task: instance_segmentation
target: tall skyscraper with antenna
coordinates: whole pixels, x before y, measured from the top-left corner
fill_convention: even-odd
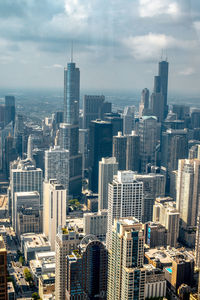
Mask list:
[[[167,62],[167,58],[166,60],[161,60],[159,63],[159,68],[158,72],[160,77],[160,91],[162,95],[164,98],[164,117],[166,117],[168,112],[167,98],[168,90],[168,75],[169,63]]]
[[[72,196],[79,196],[81,192],[82,184],[82,155],[78,152],[79,146],[79,109],[80,87],[80,70],[76,66],[76,65],[73,61],[73,46],[71,52],[71,62],[67,64],[67,68],[64,68],[64,123],[60,124],[59,137],[59,144],[61,148],[69,150],[69,187],[68,194]]]

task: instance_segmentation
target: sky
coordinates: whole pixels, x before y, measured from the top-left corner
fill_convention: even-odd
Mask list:
[[[81,72],[81,89],[102,91],[107,89],[118,90],[140,90],[145,87],[153,89],[153,77],[158,73],[158,61],[162,58],[168,60],[170,65],[169,74],[169,90],[173,92],[200,94],[200,0],[194,0],[1,0],[0,5],[0,88],[55,88],[63,86],[63,69],[70,60],[72,40],[74,49],[73,58]]]

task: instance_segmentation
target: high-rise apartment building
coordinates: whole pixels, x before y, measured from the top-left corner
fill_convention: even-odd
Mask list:
[[[142,219],[143,223],[154,220],[153,219],[153,207],[156,197],[161,197],[165,195],[165,176],[161,174],[154,173],[151,173],[147,174],[135,174],[134,177],[135,180],[143,182],[143,191],[144,197],[143,210],[143,214]]]
[[[135,131],[132,131],[131,134],[127,135],[127,139],[126,158],[126,170],[130,170],[134,171],[139,172],[140,168],[140,136],[135,133]]]
[[[62,149],[69,150],[69,188],[68,194],[72,197],[80,196],[82,187],[82,156],[79,152],[79,109],[80,87],[80,72],[79,68],[77,68],[75,62],[67,63],[67,68],[64,69],[64,123],[60,123],[59,136],[59,144]]]
[[[72,253],[72,251],[77,249],[78,245],[80,242],[80,236],[77,230],[76,229],[71,227],[72,226],[68,226],[66,227],[60,227],[56,236],[56,243],[55,247],[56,253],[56,260],[55,279],[56,277],[55,284],[55,288],[56,300],[61,300],[65,299],[66,289],[66,273],[67,275],[66,268],[66,256]]]
[[[179,159],[178,174],[176,189],[177,191],[176,200],[176,205],[177,209],[180,213],[180,226],[185,229],[190,226],[195,226],[197,220],[199,203],[200,191],[200,160],[196,159],[184,159],[180,160]]]
[[[83,231],[85,235],[92,235],[96,236],[99,240],[104,240],[106,239],[107,227],[107,210],[102,210],[96,213],[84,213],[83,220]]]
[[[200,216],[198,211],[197,224],[196,236],[195,245],[195,265],[199,270],[200,268]]]
[[[63,185],[68,189],[69,177],[69,151],[64,149],[61,149],[60,146],[54,146],[54,148],[50,147],[50,149],[45,151],[45,182],[49,182],[50,179],[57,179],[58,182]]]
[[[114,219],[118,219],[122,217],[135,217],[140,221],[142,220],[143,202],[144,201],[143,194],[143,182],[140,182],[134,179],[134,172],[130,171],[118,171],[118,174],[116,175],[111,183],[109,183],[108,192],[108,220],[107,235],[106,240],[108,248],[112,247],[111,246],[112,234],[112,226],[114,223]]]
[[[15,214],[16,210],[15,203],[15,193],[18,192],[28,192],[35,191],[39,193],[40,197],[40,204],[42,207],[43,201],[43,197],[42,180],[43,182],[42,170],[34,166],[32,161],[30,160],[23,160],[17,159],[19,160],[15,161],[11,164],[10,178],[11,198],[11,202],[8,204],[12,206],[11,207],[12,222],[14,229],[15,227]]]
[[[99,173],[98,192],[98,210],[108,209],[108,183],[112,182],[113,178],[113,176],[117,174],[118,168],[118,164],[115,157],[111,157],[107,158],[102,158],[102,159],[99,163]]]
[[[117,221],[115,218],[114,225],[112,228],[112,246],[109,251],[108,266],[108,277],[107,300],[116,300],[141,299],[145,299],[145,269],[143,269],[144,247],[144,232],[142,228],[142,224],[138,222],[138,220],[134,218],[121,218]]]
[[[167,245],[171,246],[172,247],[176,247],[177,245],[177,241],[179,234],[179,217],[180,213],[179,212],[176,208],[176,203],[171,199],[173,198],[165,197],[156,199],[153,209],[153,220],[154,222],[158,222],[164,226],[167,230]]]
[[[89,148],[90,154],[89,152],[90,164],[91,171],[90,174],[90,189],[94,192],[98,192],[98,176],[99,162],[102,158],[103,157],[111,157],[112,155],[112,124],[108,122],[99,120],[95,120],[97,121],[91,121],[90,125],[89,134]]]
[[[51,248],[54,252],[55,248],[55,241],[59,226],[64,227],[66,223],[66,217],[67,195],[67,191],[65,187],[57,181],[52,179],[47,183],[48,182],[44,182],[43,186],[44,188],[43,194],[44,196],[44,200],[43,205],[44,203],[43,220],[43,230],[46,236],[48,237],[51,244]]]
[[[139,121],[139,127],[140,143],[140,147],[141,167],[141,171],[144,172],[146,171],[146,166],[148,163],[155,164],[155,157],[157,141],[157,118],[154,116],[143,116]]]

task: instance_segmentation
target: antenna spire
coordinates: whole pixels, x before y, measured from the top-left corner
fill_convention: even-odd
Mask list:
[[[71,64],[73,61],[73,39],[71,42]]]

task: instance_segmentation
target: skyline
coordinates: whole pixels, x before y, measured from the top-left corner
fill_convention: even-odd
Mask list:
[[[81,89],[107,89],[140,90],[146,87],[153,91],[153,77],[157,72],[157,64],[163,52],[163,60],[167,56],[170,65],[169,74],[169,91],[193,93],[199,93],[200,63],[199,53],[200,45],[199,39],[200,33],[200,4],[187,0],[182,1],[174,0],[155,0],[153,4],[148,0],[137,0],[131,2],[127,0],[111,1],[108,7],[105,1],[58,0],[55,4],[49,0],[45,0],[39,3],[34,0],[30,1],[11,1],[7,0],[0,4],[0,16],[1,32],[0,45],[1,49],[0,62],[1,69],[0,74],[0,88],[14,88],[18,87],[37,88],[59,87],[63,86],[63,76],[64,68],[70,60],[71,44],[72,39],[74,44],[74,60],[81,71]]]

